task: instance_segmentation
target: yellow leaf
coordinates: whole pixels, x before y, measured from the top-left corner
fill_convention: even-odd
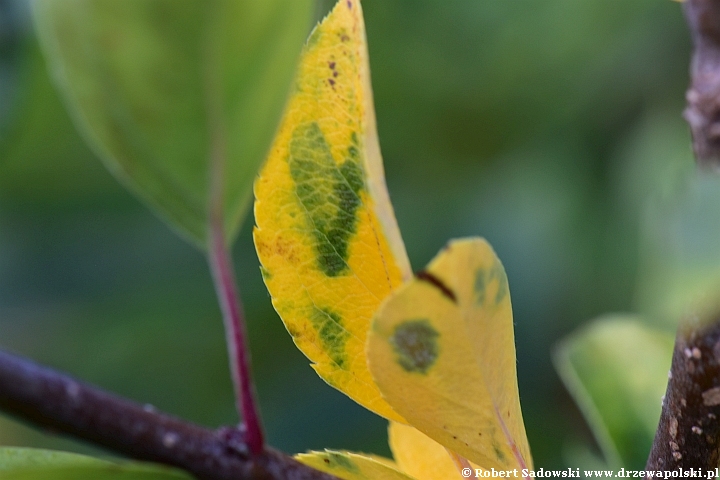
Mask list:
[[[297,455],[296,459],[302,463],[321,471],[331,474],[345,480],[413,480],[411,477],[399,471],[392,461],[373,456],[327,450],[323,452],[313,452]]]
[[[448,453],[447,449],[418,430],[410,426],[391,421],[388,430],[389,443],[395,460],[400,470],[419,480],[433,480],[460,479],[460,472]]]
[[[264,279],[276,309],[298,347],[314,363],[313,367],[324,380],[369,409],[389,419],[402,420],[382,398],[369,373],[365,353],[365,340],[372,317],[383,299],[412,275],[386,188],[376,129],[362,11],[358,0],[342,0],[311,35],[302,53],[294,90],[266,164],[255,184],[255,245],[262,265]]]
[[[483,238],[452,241],[415,280],[397,290],[379,310],[368,338],[368,354],[371,371],[384,397],[407,422],[449,449],[486,469],[531,468],[531,459],[519,403],[511,305],[505,271],[489,244]]]

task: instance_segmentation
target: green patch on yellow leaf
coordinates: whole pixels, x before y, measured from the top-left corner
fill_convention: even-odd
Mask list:
[[[368,357],[372,374],[385,399],[413,426],[448,449],[487,469],[531,468],[532,462],[521,413],[517,384],[512,313],[505,271],[490,245],[482,238],[452,241],[417,278],[395,291],[378,312],[368,339]]]
[[[330,15],[315,29],[303,50],[293,92],[267,162],[255,184],[255,245],[262,265],[263,276],[276,308],[296,344],[313,363],[313,367],[323,379],[369,409],[389,419],[403,420],[383,399],[368,370],[365,352],[365,341],[372,317],[382,301],[412,275],[387,192],[376,131],[363,19],[358,0],[347,0],[338,3]]]
[[[341,317],[337,314],[328,309],[318,309],[316,308],[311,318],[312,323],[318,333],[321,344],[331,359],[338,368],[343,369],[347,368],[347,361],[345,345],[349,336],[349,332],[343,328]]]
[[[349,242],[355,233],[358,221],[357,212],[361,204],[360,193],[364,186],[364,174],[357,160],[357,149],[355,145],[348,147],[349,157],[339,167],[333,159],[329,146],[316,122],[299,125],[293,132],[288,160],[291,175],[295,183],[295,192],[304,210],[306,222],[315,227],[313,234],[315,240],[314,247],[318,268],[328,276],[333,277],[347,273],[347,266]]]
[[[413,480],[409,476],[399,471],[394,463],[390,460],[368,455],[327,450],[323,452],[313,452],[297,455],[297,460],[316,469],[333,475],[345,480]]]
[[[438,355],[437,338],[439,334],[432,326],[428,320],[421,319],[419,320],[408,320],[398,325],[390,341],[397,355],[397,361],[406,371],[411,372],[426,373],[429,368],[433,365]]]

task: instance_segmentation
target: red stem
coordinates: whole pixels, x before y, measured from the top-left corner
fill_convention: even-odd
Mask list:
[[[265,442],[254,392],[250,369],[249,350],[247,344],[243,308],[236,284],[233,266],[224,236],[224,231],[221,220],[216,217],[212,221],[210,236],[209,261],[224,320],[231,373],[233,381],[238,412],[242,417],[245,428],[245,440],[252,454],[261,454]]]
[[[208,258],[223,317],[231,372],[235,393],[237,409],[242,418],[245,428],[245,441],[252,454],[260,454],[264,447],[264,438],[256,402],[250,370],[249,348],[247,344],[243,308],[236,282],[232,260],[225,234],[224,216],[225,170],[227,158],[227,142],[223,111],[217,92],[222,91],[220,82],[216,75],[216,71],[209,67],[216,64],[217,49],[211,41],[208,45],[208,69],[205,73],[207,86],[206,95],[207,117],[211,142],[209,156],[210,175],[208,212],[209,218],[208,247]]]

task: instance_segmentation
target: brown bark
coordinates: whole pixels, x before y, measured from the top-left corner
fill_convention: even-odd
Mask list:
[[[645,470],[664,471],[693,468],[707,470],[717,468],[720,457],[720,365],[720,318],[716,322],[697,328],[681,328],[676,339],[670,375],[659,424],[649,458]]]
[[[0,351],[0,410],[37,426],[73,436],[135,459],[161,463],[181,468],[204,480],[254,480],[258,479],[317,480],[331,480],[336,478],[314,470],[271,448],[266,448],[256,456],[251,454],[239,430],[231,427],[213,431],[178,419],[88,385],[63,374],[35,364],[23,358]]]
[[[698,164],[705,167],[720,168],[720,0],[687,0],[684,4],[684,10],[694,43],[694,50],[691,65],[691,85],[687,92],[687,107],[683,115],[690,125],[693,139],[693,147]]]

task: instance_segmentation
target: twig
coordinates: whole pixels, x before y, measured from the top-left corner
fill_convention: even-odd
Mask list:
[[[267,448],[257,455],[250,453],[247,445],[234,435],[235,429],[209,430],[159,412],[149,406],[143,406],[80,382],[68,376],[35,364],[23,358],[0,351],[0,409],[16,417],[41,427],[73,436],[135,459],[161,463],[181,468],[204,480],[281,480],[332,480],[336,477],[316,471],[273,449]]]
[[[691,85],[687,92],[687,106],[684,115],[691,128],[693,139],[693,148],[699,165],[720,168],[720,0],[686,0],[683,6],[695,47],[691,65]]]
[[[679,331],[676,340],[669,379],[659,424],[647,464],[646,470],[663,471],[677,470],[679,468],[697,468],[714,471],[720,457],[720,317],[710,324],[700,325],[696,323],[685,324]]]

